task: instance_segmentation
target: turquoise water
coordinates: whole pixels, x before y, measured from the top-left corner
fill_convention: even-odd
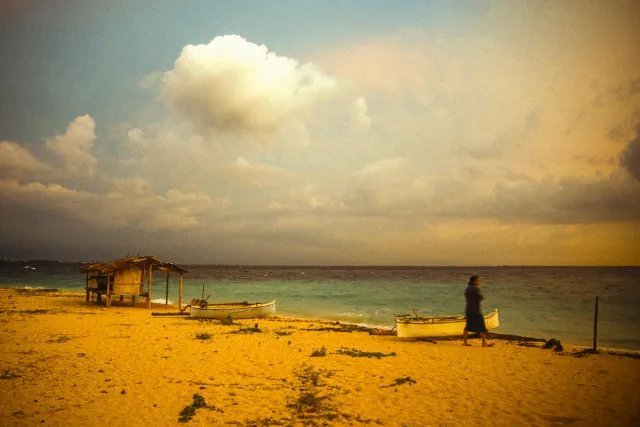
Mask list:
[[[190,271],[184,278],[183,302],[200,297],[203,285],[212,302],[277,300],[278,314],[378,326],[393,327],[395,315],[416,312],[422,315],[460,315],[464,309],[463,293],[469,276],[475,274],[481,275],[485,313],[499,308],[501,325],[497,332],[536,336],[547,338],[554,337],[564,342],[577,345],[591,345],[595,297],[600,296],[599,329],[599,346],[614,348],[640,349],[640,268],[510,267],[357,267],[266,267],[184,266]],[[65,290],[83,291],[84,276],[78,272],[78,264],[39,265],[31,263],[35,270],[16,264],[0,265],[0,285],[54,287]],[[156,275],[151,298],[165,300],[164,275]],[[177,278],[173,278],[170,284],[170,300],[177,303]]]

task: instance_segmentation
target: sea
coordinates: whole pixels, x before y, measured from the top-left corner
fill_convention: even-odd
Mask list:
[[[500,327],[495,332],[545,338],[555,338],[567,344],[589,347],[593,341],[595,301],[599,296],[598,327],[598,346],[602,348],[640,350],[640,267],[385,267],[259,266],[183,265],[189,272],[183,278],[183,303],[204,295],[211,302],[232,302],[237,301],[264,302],[276,299],[277,314],[386,328],[393,328],[395,316],[416,313],[422,316],[458,315],[464,312],[464,291],[470,275],[479,275],[484,296],[483,309],[485,314],[497,307],[500,317]],[[84,292],[85,278],[79,270],[79,264],[47,262],[0,263],[0,286],[57,288],[61,290]],[[162,272],[154,276],[151,299],[164,302],[166,277]],[[170,303],[177,303],[178,275],[170,278],[169,293]]]

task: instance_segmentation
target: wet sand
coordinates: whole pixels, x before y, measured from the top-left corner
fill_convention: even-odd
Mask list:
[[[188,425],[318,425],[465,426],[470,424],[501,426],[625,426],[640,425],[640,359],[603,354],[575,357],[568,348],[563,354],[498,339],[493,348],[481,348],[479,340],[472,340],[473,347],[462,347],[459,340],[431,342],[405,341],[393,336],[372,336],[365,332],[336,332],[345,328],[326,322],[299,319],[275,318],[241,321],[242,325],[224,325],[178,317],[152,317],[148,309],[119,306],[117,300],[110,309],[85,303],[83,294],[20,292],[14,288],[0,288],[0,426],[48,425],[53,426],[177,426],[181,412]],[[156,305],[152,311],[168,310],[164,305]],[[260,332],[251,330],[257,322]]]

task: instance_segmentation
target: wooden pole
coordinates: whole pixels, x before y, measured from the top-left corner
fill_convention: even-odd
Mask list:
[[[203,283],[202,288],[202,295],[201,300],[204,300],[204,289],[205,285]]]
[[[110,285],[111,287],[110,279],[111,281],[111,277],[107,272],[107,298],[106,307],[109,308],[110,308],[111,304],[111,292]]]
[[[169,271],[167,271],[166,278],[166,283],[165,300],[165,305],[168,306],[168,302],[169,286]]]
[[[597,351],[597,334],[599,303],[599,298],[600,297],[596,296],[595,304],[594,323],[593,347],[593,351]]]
[[[86,292],[86,302],[89,302],[90,297],[89,284],[89,271],[87,271],[86,274],[86,288],[85,286]]]
[[[183,274],[181,273],[180,272],[179,283],[179,302],[178,300],[179,309],[182,309],[182,291],[183,283],[182,278]]]
[[[152,265],[150,265],[149,268],[149,274],[148,289],[147,304],[147,308],[150,309],[151,307],[151,302],[152,282],[152,273],[153,275]]]

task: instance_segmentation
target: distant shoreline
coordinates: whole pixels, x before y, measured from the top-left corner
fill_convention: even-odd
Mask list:
[[[505,268],[610,268],[622,269],[627,268],[633,269],[640,268],[640,265],[520,265],[516,264],[494,265],[457,265],[453,264],[449,265],[421,265],[417,264],[413,265],[375,264],[368,265],[364,264],[350,265],[328,264],[229,264],[176,262],[174,264],[182,266],[201,267],[236,268],[272,268],[289,269],[312,268],[324,268],[328,269],[335,268],[364,269],[443,269],[451,268],[468,269],[480,268],[484,269]],[[53,265],[59,264],[66,265],[71,265],[75,264],[79,265],[90,264],[96,262],[103,262],[104,260],[44,260],[34,259],[28,260],[7,257],[0,260],[0,264]]]

